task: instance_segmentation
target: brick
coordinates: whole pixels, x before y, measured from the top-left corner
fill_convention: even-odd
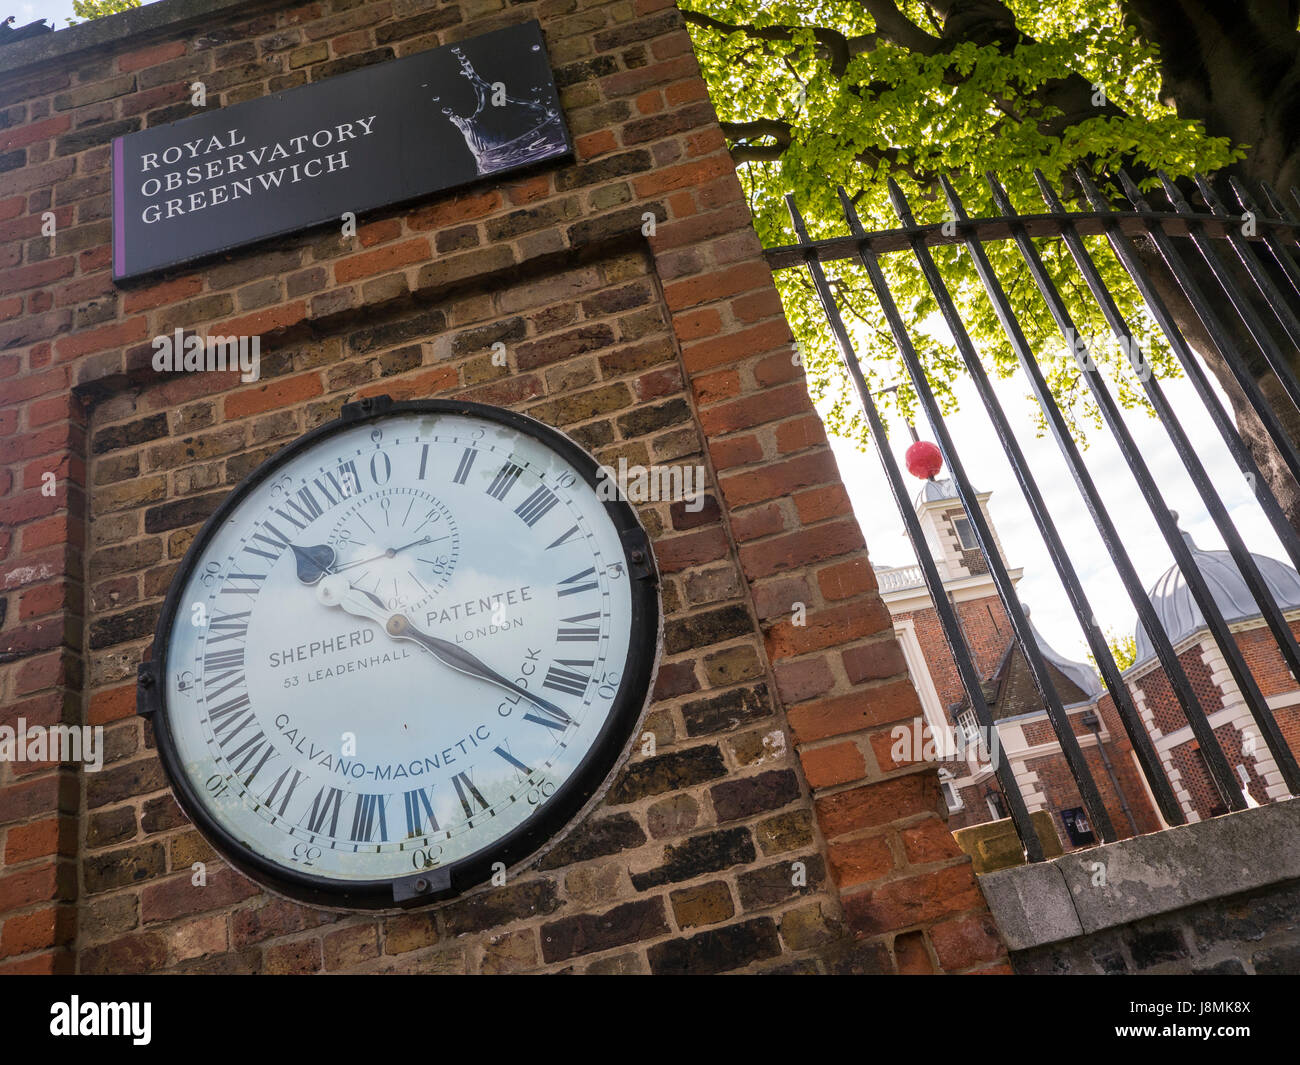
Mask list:
[[[549,879],[517,882],[504,887],[481,891],[447,906],[442,912],[446,931],[452,936],[478,932],[516,920],[552,914],[560,905],[555,883]]]
[[[633,885],[638,891],[693,878],[708,873],[718,872],[736,865],[752,862],[756,857],[752,838],[745,828],[731,828],[693,837],[678,844],[665,846],[662,863],[642,873],[633,873],[631,877]]]
[[[629,814],[622,813],[597,819],[587,820],[550,851],[538,864],[538,869],[549,870],[615,854],[638,847],[645,842],[646,836],[640,826]]]
[[[6,152],[38,141],[53,138],[71,127],[71,118],[65,115],[51,118],[0,132],[0,152]]]
[[[363,277],[369,277],[428,259],[431,254],[428,239],[416,238],[403,242],[384,246],[373,251],[361,253],[335,262],[334,273],[337,282],[344,284]]]
[[[865,688],[843,696],[835,696],[793,707],[789,712],[789,722],[797,744],[858,731],[878,725],[911,719],[920,715],[920,704],[910,680],[903,679],[875,687]]]
[[[776,905],[798,897],[817,893],[823,887],[825,880],[825,868],[821,855],[814,854],[802,856],[743,873],[736,879],[742,908],[750,912]]]
[[[276,379],[259,386],[238,391],[227,396],[224,402],[226,418],[239,418],[280,408],[322,395],[323,391],[319,373],[307,373],[295,377]]]
[[[854,788],[818,798],[815,803],[818,819],[824,834],[829,840],[862,829],[876,827],[917,815],[938,813],[941,805],[937,775],[931,769]]]
[[[736,910],[727,883],[720,881],[714,881],[706,884],[671,892],[669,898],[677,925],[682,930],[721,922],[733,916]]]
[[[890,931],[939,920],[969,910],[982,909],[984,904],[969,865],[960,865],[937,871],[893,881],[844,896],[842,901],[846,919],[850,928],[859,935],[877,935]]]
[[[884,836],[873,836],[867,838],[837,841],[828,845],[828,859],[830,871],[838,887],[843,889],[878,880],[892,872],[895,862],[887,840]]]
[[[119,57],[117,61],[118,70],[124,73],[151,67],[176,58],[185,54],[187,44],[183,41],[170,41],[128,53]]]
[[[652,947],[648,953],[652,973],[706,975],[737,969],[781,953],[775,921],[766,917],[703,932],[690,938],[672,940]]]
[[[719,751],[715,746],[703,745],[634,762],[627,766],[615,781],[606,797],[606,802],[611,805],[619,805],[650,796],[716,779],[727,773]]]
[[[897,640],[891,636],[844,651],[844,670],[854,685],[867,680],[882,680],[886,677],[895,676],[906,670],[907,665]]]
[[[866,773],[865,758],[856,744],[847,741],[800,752],[801,761],[809,784],[815,788],[822,788],[861,779]]]
[[[991,916],[986,913],[937,924],[928,931],[941,967],[948,971],[957,971],[1005,958],[1006,951]]]
[[[799,785],[794,773],[789,770],[772,770],[758,775],[725,781],[712,787],[710,794],[719,823],[748,818],[760,813],[775,810],[792,802],[799,796]]]
[[[543,957],[546,962],[564,961],[584,954],[602,951],[660,935],[669,932],[662,897],[654,897],[621,905],[601,914],[582,914],[542,925],[540,931]]]

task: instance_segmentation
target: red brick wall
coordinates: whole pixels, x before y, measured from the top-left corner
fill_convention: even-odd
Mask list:
[[[967,864],[946,830],[934,767],[892,764],[887,727],[919,712],[838,473],[789,346],[790,335],[678,13],[665,0],[473,0],[458,7],[419,0],[324,0],[299,6],[265,3],[0,76],[0,158],[8,163],[0,203],[0,603],[0,702],[5,720],[103,724],[108,751],[103,773],[11,762],[0,766],[0,968],[9,971],[702,971],[772,969],[821,972],[1004,969],[1004,952]],[[162,596],[200,522],[239,479],[284,442],[334,416],[345,401],[376,394],[462,397],[519,408],[574,435],[605,460],[706,464],[712,502],[697,514],[667,503],[641,506],[663,574],[664,657],[647,726],[658,738],[654,757],[634,756],[598,809],[559,849],[495,887],[425,911],[393,916],[331,914],[275,899],[216,860],[170,799],[145,721],[134,716],[134,667],[147,654]],[[310,232],[119,291],[108,276],[110,137],[189,114],[187,84],[204,79],[212,106],[243,100],[534,17],[541,19],[577,152],[576,163],[364,218],[355,241]],[[251,386],[220,374],[158,381],[147,339],[176,327],[261,335],[263,379]],[[47,207],[59,218],[53,243],[38,233]],[[208,886],[191,886],[191,862],[208,862]],[[492,366],[490,345],[507,343],[509,366]],[[57,496],[39,494],[44,471],[57,473]],[[640,235],[645,211],[659,219],[653,239]],[[792,862],[805,863],[807,885],[792,885]],[[794,603],[806,605],[807,625],[793,625]]]
[[[1186,726],[1186,718],[1169,681],[1162,668],[1158,666],[1137,678],[1136,685],[1142,692],[1147,706],[1153,716],[1155,726],[1166,735]],[[1198,644],[1178,655],[1179,661],[1204,712],[1209,716],[1223,707],[1222,693],[1211,677],[1211,672],[1204,660]]]
[[[977,669],[982,677],[988,675],[997,664],[1013,636],[1009,620],[996,593],[982,598],[957,603],[957,612]],[[965,691],[947,645],[938,615],[932,607],[895,614],[896,621],[911,620],[915,626],[916,636],[927,662],[941,705],[946,711],[948,706],[965,699]]]

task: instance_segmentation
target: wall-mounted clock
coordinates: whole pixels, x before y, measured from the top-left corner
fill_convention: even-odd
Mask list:
[[[563,434],[517,412],[457,401],[392,402],[385,397],[348,405],[340,419],[308,433],[265,462],[232,492],[194,540],[164,602],[150,661],[140,667],[140,709],[152,718],[161,759],[182,808],[224,858],[272,890],[311,903],[344,908],[390,908],[447,898],[528,857],[562,834],[626,756],[653,677],[661,629],[656,577],[649,541],[632,508],[602,485],[597,461]]]

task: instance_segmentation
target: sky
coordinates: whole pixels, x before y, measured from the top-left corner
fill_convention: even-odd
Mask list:
[[[67,19],[73,16],[72,0],[12,0],[4,6],[4,15],[15,15],[15,26],[21,26],[43,18],[57,29],[64,29],[67,25]]]
[[[1010,567],[1025,568],[1017,590],[1038,629],[1051,645],[1068,657],[1084,662],[1089,649],[998,439],[972,385],[963,380],[956,388],[960,410],[946,420],[957,450],[976,490],[993,492],[988,505]],[[1049,436],[1035,437],[1034,407],[1025,377],[1018,372],[995,388],[1104,632],[1112,630],[1132,632],[1137,617],[1055,442]],[[1165,392],[1249,550],[1290,562],[1190,383],[1182,378],[1163,382]],[[1111,435],[1103,430],[1091,433],[1084,458],[1146,589],[1173,564],[1172,557]],[[916,561],[874,447],[864,454],[854,443],[832,436],[831,443],[875,565],[912,565]],[[1160,423],[1139,410],[1124,411],[1126,421],[1168,505],[1179,514],[1180,525],[1202,549],[1219,550],[1226,548]],[[903,454],[912,439],[896,414],[890,424],[890,446],[904,471]],[[924,482],[903,472],[913,498]],[[916,425],[921,440],[935,437],[923,420]]]

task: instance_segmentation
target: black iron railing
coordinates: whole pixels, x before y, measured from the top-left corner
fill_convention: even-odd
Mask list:
[[[917,225],[900,187],[890,181],[890,197],[901,226],[867,234],[843,189],[839,195],[849,235],[812,241],[792,197],[786,197],[799,243],[766,252],[773,269],[807,268],[862,408],[967,698],[985,735],[997,734],[979,674],[891,450],[823,264],[848,258],[863,267],[921,406],[931,426],[1033,681],[1096,834],[1105,842],[1117,836],[992,533],[880,264],[881,254],[909,251],[935,300],[1014,473],[1163,819],[1170,826],[1187,820],[1037,483],[930,249],[941,244],[964,246],[1082,498],[1203,755],[1211,779],[1229,811],[1249,804],[1126,549],[1124,537],[1106,507],[984,247],[991,242],[1012,241],[1071,351],[1079,331],[1033,240],[1047,236],[1060,239],[1122,349],[1140,350],[1132,325],[1126,321],[1082,237],[1103,234],[1161,330],[1291,560],[1300,569],[1300,539],[1159,292],[1133,241],[1140,237],[1154,247],[1257,414],[1291,475],[1300,480],[1300,455],[1247,363],[1263,359],[1292,403],[1300,410],[1300,382],[1260,308],[1265,306],[1290,344],[1300,349],[1300,270],[1295,259],[1300,227],[1272,189],[1262,186],[1263,209],[1238,181],[1230,185],[1246,216],[1230,214],[1204,177],[1196,182],[1211,213],[1195,212],[1171,181],[1160,175],[1173,210],[1153,211],[1128,176],[1118,175],[1134,210],[1114,211],[1083,172],[1075,176],[1093,211],[1070,214],[1043,175],[1035,174],[1048,213],[1019,216],[995,175],[987,177],[1000,218],[970,219],[949,182],[941,184],[953,223]],[[1300,769],[1151,472],[1095,362],[1079,361],[1081,375],[1132,475],[1291,795],[1300,794]],[[1287,667],[1300,679],[1300,647],[1153,371],[1137,377],[1253,597]],[[1007,758],[995,762],[996,777],[1029,861],[1042,860],[1042,848]],[[1227,317],[1230,308],[1258,351],[1241,351]],[[1209,272],[1183,258],[1188,238]],[[1248,278],[1262,304],[1253,301],[1241,282]],[[1229,252],[1241,266],[1230,269]]]

